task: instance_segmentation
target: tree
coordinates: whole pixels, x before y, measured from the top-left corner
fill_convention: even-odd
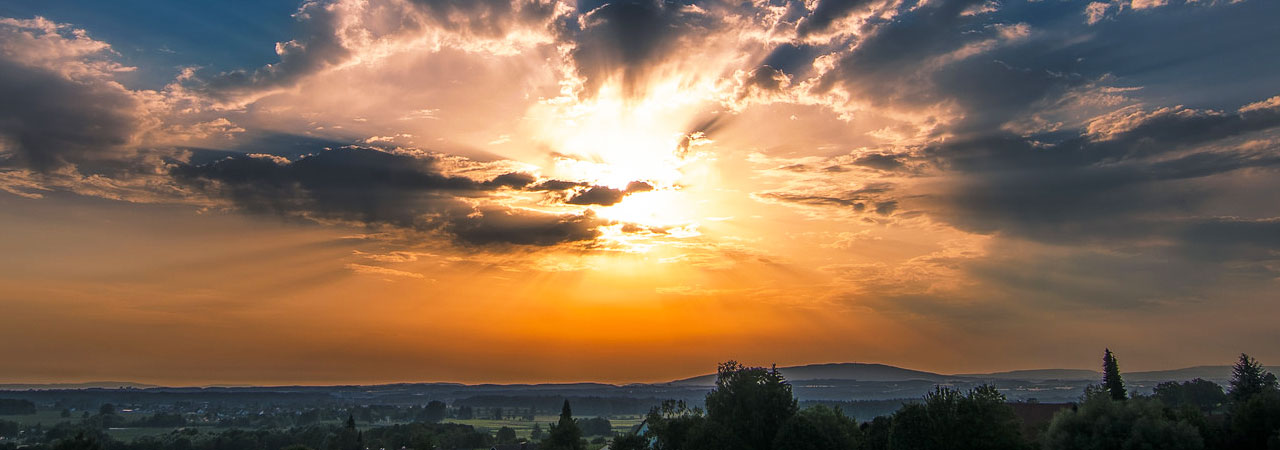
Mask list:
[[[540,448],[547,450],[584,450],[586,446],[585,442],[582,438],[582,433],[572,415],[569,401],[565,399],[562,410],[558,423],[552,425],[547,437],[542,443]]]
[[[817,405],[800,411],[787,422],[778,433],[773,446],[774,450],[856,450],[861,438],[861,432],[856,421],[844,415],[842,411],[821,405]]]
[[[37,411],[36,405],[29,400],[21,399],[0,399],[0,415],[24,415],[35,414]]]
[[[501,407],[497,407],[492,410],[492,416],[493,420],[497,420],[499,421],[504,419],[504,412]]]
[[[540,424],[535,423],[531,429],[530,438],[533,440],[541,440],[543,437],[543,431]]]
[[[343,428],[336,433],[329,441],[328,450],[363,450],[363,434],[357,429],[354,416],[350,414]]]
[[[114,405],[110,403],[105,403],[100,406],[99,411],[99,415],[110,415],[115,414],[116,411]]]
[[[79,433],[73,438],[60,440],[57,444],[53,446],[53,450],[102,450],[104,446],[96,440],[86,437],[84,433]]]
[[[497,432],[495,437],[497,444],[512,444],[516,442],[516,435],[515,430],[511,428],[506,426],[502,426]]]
[[[887,449],[889,444],[889,436],[892,424],[892,419],[888,416],[877,416],[870,421],[862,424],[860,427],[863,437],[860,448],[867,450],[880,450]]]
[[[1242,353],[1239,360],[1233,368],[1232,378],[1230,382],[1230,397],[1237,402],[1243,402],[1253,396],[1264,392],[1277,390],[1277,380],[1275,375],[1265,370],[1262,365],[1246,354]]]
[[[1174,408],[1193,407],[1203,412],[1210,412],[1227,401],[1227,397],[1221,386],[1216,383],[1197,378],[1192,380],[1180,383],[1172,381],[1159,383],[1153,390],[1153,396],[1166,405]]]
[[[1042,436],[1042,449],[1047,450],[1086,450],[1103,449],[1132,450],[1147,449],[1176,450],[1199,450],[1204,448],[1203,438],[1197,429],[1185,421],[1171,419],[1158,402],[1146,399],[1134,399],[1123,402],[1114,401],[1108,396],[1095,395],[1087,398],[1078,408],[1064,410],[1057,413]]]
[[[1280,447],[1270,447],[1268,442],[1280,432],[1280,392],[1273,389],[1254,394],[1243,400],[1234,402],[1229,412],[1229,437],[1230,447],[1234,450],[1253,450],[1276,449]]]
[[[1109,394],[1111,399],[1119,401],[1125,400],[1127,397],[1123,381],[1119,372],[1117,361],[1111,351],[1107,348],[1104,354],[1104,365],[1103,386]]]
[[[619,433],[610,441],[609,450],[645,450],[649,449],[649,441],[643,436],[633,433]]]
[[[0,438],[11,437],[17,437],[22,428],[22,426],[17,422],[4,420],[0,420]]]
[[[709,431],[716,433],[715,440],[729,448],[748,450],[770,450],[779,429],[798,412],[798,405],[792,393],[792,387],[776,369],[743,366],[733,360],[719,365],[715,389],[707,394],[705,401]]]
[[[613,434],[611,422],[607,419],[602,417],[596,417],[577,421],[579,426],[585,436],[609,436]]]
[[[658,450],[673,450],[693,448],[711,447],[710,443],[705,446],[703,441],[707,441],[706,420],[701,410],[697,408],[689,409],[684,401],[664,400],[659,407],[652,408],[644,420],[648,429],[644,432],[644,437],[652,442],[653,447]]]
[[[447,405],[439,400],[434,400],[427,403],[423,412],[423,418],[430,423],[438,423],[444,420],[447,414]]]
[[[891,450],[948,448],[957,450],[1000,449],[1022,449],[1026,447],[1021,430],[1021,423],[1001,393],[992,386],[984,385],[964,393],[944,387],[938,387],[931,393],[925,396],[923,403],[907,405],[894,414],[889,433],[888,446]]]

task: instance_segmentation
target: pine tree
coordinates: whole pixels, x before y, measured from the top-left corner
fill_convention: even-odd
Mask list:
[[[575,420],[573,419],[569,402],[565,400],[559,420],[557,424],[552,424],[548,434],[547,439],[543,441],[541,448],[548,450],[585,450],[585,442],[582,438],[582,432]]]
[[[1233,368],[1233,374],[1230,383],[1230,395],[1232,399],[1238,402],[1244,401],[1251,397],[1264,391],[1277,389],[1277,380],[1275,375],[1265,370],[1262,365],[1246,354],[1242,353],[1238,362]]]
[[[1103,387],[1109,394],[1112,400],[1125,400],[1127,396],[1123,381],[1119,372],[1118,365],[1116,359],[1109,348],[1105,350],[1104,359],[1104,364]]]

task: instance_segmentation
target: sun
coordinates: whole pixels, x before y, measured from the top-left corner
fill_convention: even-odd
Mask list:
[[[591,98],[563,97],[540,103],[528,116],[535,122],[536,141],[552,150],[553,156],[543,175],[624,190],[631,182],[644,182],[653,187],[652,191],[631,193],[618,204],[594,208],[600,216],[617,221],[659,227],[687,226],[697,221],[696,201],[687,188],[699,182],[696,175],[705,172],[709,155],[701,149],[713,143],[702,131],[691,128],[706,111],[709,100],[714,98],[714,86],[691,84],[675,78],[649,84],[641,96],[627,96],[619,84],[606,84]]]

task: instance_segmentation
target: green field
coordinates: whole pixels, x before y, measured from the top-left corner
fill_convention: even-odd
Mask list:
[[[61,417],[61,411],[53,409],[38,409],[35,414],[23,415],[10,415],[0,416],[0,420],[6,420],[16,422],[24,426],[32,426],[38,424],[42,424],[47,427],[64,422],[68,422],[77,423],[83,420],[81,416],[84,412],[80,411],[73,412],[70,417],[66,418]],[[148,415],[126,412],[117,413],[128,420],[134,420],[146,417]]]
[[[445,423],[455,423],[468,425],[492,433],[505,426],[514,429],[518,437],[529,439],[534,423],[540,424],[544,433],[548,432],[551,424],[558,420],[558,415],[539,415],[532,421],[513,419],[496,420],[490,419],[446,419]],[[81,411],[77,411],[67,418],[61,417],[59,410],[47,409],[39,409],[36,414],[4,416],[0,417],[5,420],[17,422],[25,426],[41,424],[45,427],[50,427],[63,422],[77,423],[82,421]],[[141,437],[163,435],[173,432],[174,428],[160,427],[156,428],[123,427],[107,429],[107,433],[114,439],[127,442]],[[643,415],[610,417],[612,428],[615,433],[629,431],[642,421]],[[144,418],[146,414],[119,412],[118,414],[131,421]],[[390,425],[392,423],[374,423],[370,424],[360,424],[360,428],[367,428]],[[211,430],[222,430],[208,425],[196,428]],[[345,421],[327,420],[321,423],[340,424]]]
[[[528,438],[534,424],[540,424],[544,433],[549,432],[549,426],[559,420],[557,415],[539,415],[532,421],[510,419],[504,420],[482,419],[470,419],[466,420],[452,419],[446,419],[445,423],[454,423],[470,425],[479,429],[485,429],[492,433],[504,426],[512,428],[516,433],[518,437]],[[615,433],[629,431],[643,420],[643,416],[634,415],[632,416],[618,416],[609,419]]]

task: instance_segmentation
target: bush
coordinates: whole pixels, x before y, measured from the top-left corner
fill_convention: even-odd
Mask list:
[[[1125,401],[1115,401],[1103,395],[1096,395],[1086,399],[1084,403],[1075,410],[1065,410],[1056,414],[1043,436],[1043,450],[1081,450],[1104,449],[1129,450],[1151,449],[1174,450],[1199,450],[1204,448],[1204,442],[1198,430],[1188,422],[1169,418],[1158,401],[1146,399],[1133,399]]]

